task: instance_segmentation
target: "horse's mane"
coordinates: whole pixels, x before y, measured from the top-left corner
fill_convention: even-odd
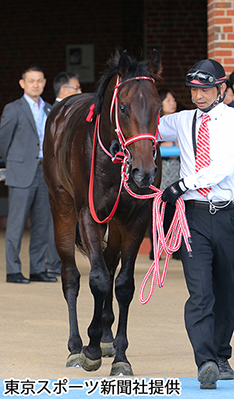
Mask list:
[[[120,57],[120,53],[117,49],[107,63],[109,66],[100,79],[98,85],[98,87],[94,95],[94,98],[91,104],[95,104],[95,115],[98,115],[101,111],[102,106],[105,92],[110,81],[115,74],[117,74]],[[150,72],[149,67],[149,60],[146,60],[138,62],[134,57],[128,56],[129,61],[130,61],[128,69],[124,77],[126,80],[133,77],[140,76],[153,77],[156,81],[156,79],[160,79],[160,72],[156,75]]]

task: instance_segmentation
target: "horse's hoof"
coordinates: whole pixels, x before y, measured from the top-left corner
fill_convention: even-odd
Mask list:
[[[130,364],[128,363],[122,362],[112,363],[112,367],[111,371],[110,376],[133,376],[133,372]]]
[[[114,357],[116,353],[116,351],[113,345],[113,342],[101,342],[100,345],[102,353],[102,357]]]
[[[82,368],[87,371],[95,371],[99,369],[100,367],[102,362],[101,358],[96,360],[93,360],[86,357],[83,351],[79,354],[79,363]]]
[[[70,354],[68,358],[66,363],[66,367],[80,367],[79,359],[80,355],[81,354]]]

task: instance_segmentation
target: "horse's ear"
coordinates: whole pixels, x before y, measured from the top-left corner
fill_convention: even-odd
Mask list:
[[[152,56],[149,63],[149,68],[151,72],[152,73],[156,75],[160,74],[162,69],[161,60],[161,58],[159,52],[155,49],[153,49]]]
[[[130,62],[128,55],[126,50],[124,50],[120,56],[120,57],[117,69],[118,74],[123,77],[128,71],[129,70]]]

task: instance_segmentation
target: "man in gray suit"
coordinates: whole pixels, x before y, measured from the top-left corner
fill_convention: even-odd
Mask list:
[[[6,178],[5,183],[9,188],[9,207],[6,234],[6,254],[7,282],[18,283],[28,283],[32,281],[53,282],[57,281],[56,277],[49,277],[46,271],[45,256],[47,245],[48,220],[50,212],[47,187],[44,178],[42,168],[42,147],[44,136],[44,129],[46,120],[51,108],[50,104],[44,102],[40,96],[44,89],[46,82],[43,71],[37,67],[30,67],[23,73],[19,83],[24,92],[23,97],[5,106],[1,119],[0,128],[0,153],[6,165]],[[30,246],[29,250],[30,260],[30,279],[24,277],[21,272],[21,262],[19,256],[22,238],[26,219],[29,214],[31,224],[30,233]]]

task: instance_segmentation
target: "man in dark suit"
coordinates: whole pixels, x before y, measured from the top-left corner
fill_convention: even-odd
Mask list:
[[[60,72],[54,79],[53,84],[54,92],[56,97],[54,105],[59,102],[63,99],[71,95],[78,94],[82,93],[82,91],[78,77],[78,76],[72,73],[68,72]]]
[[[72,73],[68,72],[60,72],[54,79],[53,84],[54,92],[56,98],[53,107],[65,98],[71,95],[78,94],[82,93],[80,84],[78,78],[78,76]],[[61,274],[61,270],[62,264],[56,249],[54,241],[54,230],[53,225],[52,214],[50,217],[48,231],[49,236],[46,257],[46,266],[47,272],[49,276],[56,276]]]
[[[54,277],[48,276],[45,266],[45,255],[47,247],[47,240],[48,220],[50,212],[47,187],[43,176],[42,165],[43,154],[42,149],[45,123],[51,108],[50,104],[44,102],[40,96],[44,89],[46,82],[43,71],[37,67],[30,67],[23,73],[19,83],[24,92],[23,97],[5,106],[1,119],[0,130],[0,153],[6,165],[6,178],[5,183],[9,188],[9,205],[6,234],[6,256],[7,282],[18,283],[27,283],[31,281],[54,282],[58,280]],[[31,226],[30,231],[30,279],[24,277],[21,272],[21,262],[19,256],[25,221],[28,215],[30,215]]]

